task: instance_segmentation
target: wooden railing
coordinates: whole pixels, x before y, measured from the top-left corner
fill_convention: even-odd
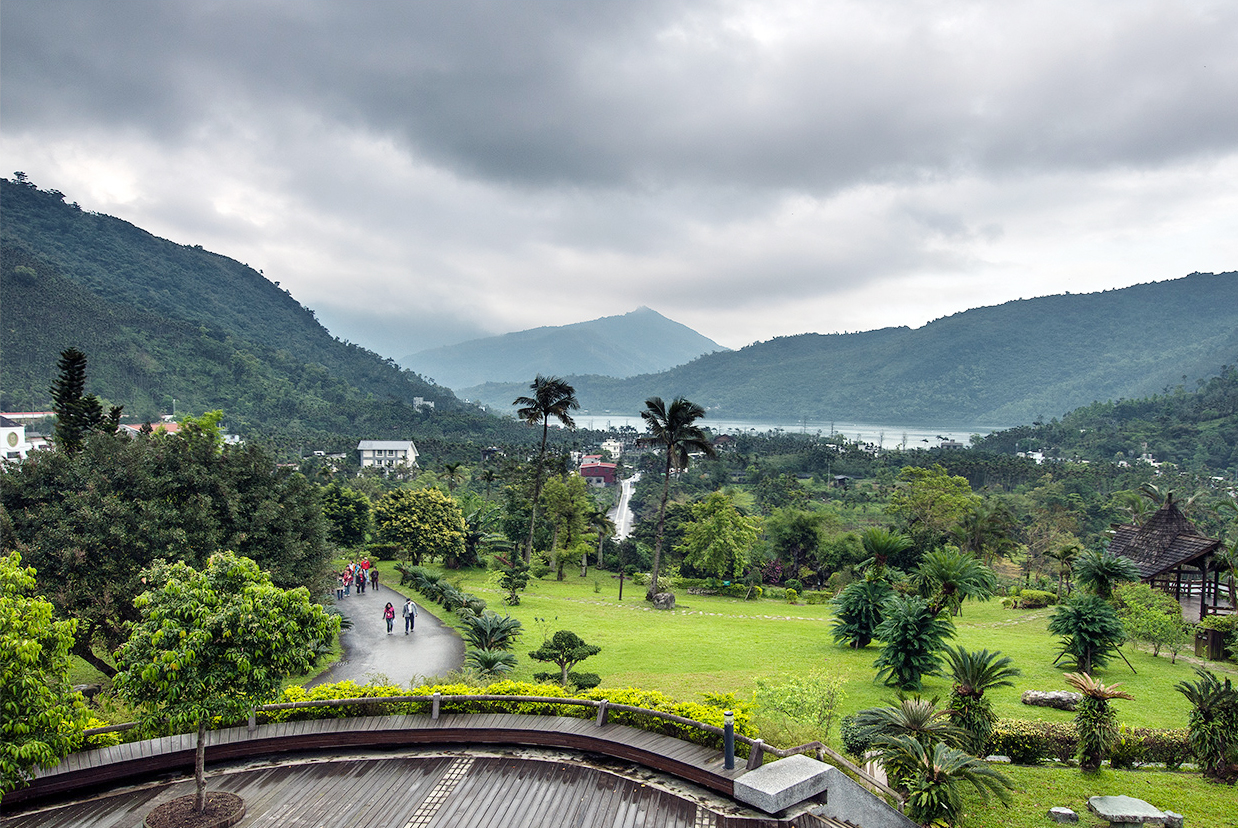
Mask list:
[[[308,708],[411,703],[430,704],[430,718],[438,720],[444,703],[519,703],[590,707],[597,709],[596,725],[606,725],[611,712],[622,712],[649,716],[702,731],[720,737],[725,735],[724,728],[662,711],[599,700],[557,697],[502,695],[443,695],[437,692],[432,694],[313,700],[262,705],[251,710],[248,724],[251,732],[257,727],[256,714]],[[901,810],[905,801],[902,795],[820,741],[815,741],[782,750],[759,739],[734,733],[734,741],[750,746],[747,769],[760,767],[766,753],[781,758],[812,751],[820,761],[827,761],[847,771],[872,792],[890,797]],[[137,727],[136,721],[85,730],[84,736],[121,732]]]

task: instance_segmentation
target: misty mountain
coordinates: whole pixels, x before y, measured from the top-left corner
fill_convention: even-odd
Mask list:
[[[449,390],[435,385],[368,350],[335,338],[286,291],[244,264],[206,250],[161,239],[121,219],[78,209],[55,190],[41,190],[28,183],[0,179],[4,213],[0,235],[3,323],[0,339],[0,406],[5,410],[47,410],[59,352],[73,345],[88,355],[88,391],[124,407],[127,418],[156,419],[163,413],[224,409],[230,429],[272,439],[291,452],[301,447],[344,449],[361,437],[396,439],[415,436],[420,442],[462,431],[477,436],[515,429],[463,405]],[[418,398],[435,406],[416,406]]]
[[[649,396],[684,396],[706,407],[712,417],[786,422],[852,420],[876,423],[1000,427],[1051,418],[1092,402],[1148,396],[1219,372],[1222,365],[1238,363],[1238,272],[1195,273],[1183,278],[1090,294],[1066,294],[1023,300],[960,312],[915,329],[900,327],[850,334],[806,334],[778,338],[731,352],[710,354],[668,371],[624,379],[590,376],[569,377],[585,410],[635,415]],[[506,411],[522,386],[491,383],[457,392]]]
[[[399,363],[451,388],[472,386],[491,381],[528,383],[537,375],[593,374],[620,378],[666,370],[707,353],[727,350],[703,335],[648,308],[642,307],[630,313],[562,326],[536,328],[425,350],[402,358]]]

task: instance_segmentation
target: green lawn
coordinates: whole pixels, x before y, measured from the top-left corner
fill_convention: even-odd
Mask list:
[[[1238,828],[1238,788],[1207,782],[1200,774],[1186,772],[1172,773],[1143,770],[1117,771],[1103,769],[1094,774],[1085,774],[1075,768],[1011,766],[1001,769],[1015,784],[1014,800],[1008,808],[993,799],[986,805],[974,796],[968,797],[965,823],[966,828],[1043,828],[1054,824],[1047,817],[1048,810],[1056,806],[1069,807],[1080,816],[1079,825],[1087,827],[1109,825],[1088,811],[1087,801],[1090,796],[1120,794],[1142,799],[1162,810],[1170,810],[1185,816],[1185,825],[1191,828]]]
[[[827,605],[792,605],[772,600],[753,601],[682,594],[676,611],[656,612],[643,599],[643,588],[626,581],[623,602],[618,601],[618,581],[605,571],[596,576],[602,591],[594,593],[594,577],[531,581],[519,607],[507,608],[487,572],[473,571],[448,573],[448,579],[485,599],[493,609],[519,617],[526,629],[517,676],[524,679],[545,668],[527,659],[527,652],[539,644],[543,633],[569,628],[603,651],[578,668],[600,674],[604,686],[636,686],[659,690],[684,700],[697,700],[706,690],[751,695],[755,678],[823,668],[844,679],[847,698],[842,707],[845,714],[892,699],[893,691],[873,681],[877,644],[857,652],[834,644],[830,637],[831,613]],[[1025,689],[1067,689],[1061,678],[1066,669],[1052,666],[1057,644],[1045,629],[1051,610],[1006,611],[997,600],[978,605],[968,604],[959,618],[957,642],[971,649],[997,649],[1012,657],[1023,673],[1014,687],[990,691],[998,716],[1068,721],[1074,714],[1022,705],[1019,697]],[[1173,688],[1176,682],[1194,677],[1192,665],[1180,656],[1178,663],[1127,647],[1125,652],[1138,673],[1133,674],[1121,660],[1096,673],[1104,683],[1121,682],[1136,700],[1116,702],[1120,720],[1134,727],[1186,727],[1188,704]],[[949,695],[949,683],[942,677],[926,679],[924,695]],[[1212,668],[1234,672],[1233,665]]]

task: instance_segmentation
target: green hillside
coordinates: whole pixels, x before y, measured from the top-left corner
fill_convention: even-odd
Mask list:
[[[1003,426],[1054,416],[1095,401],[1147,396],[1177,385],[1183,377],[1211,376],[1238,356],[1238,272],[1192,275],[1184,278],[1092,294],[1070,294],[1010,302],[996,307],[973,309],[935,321],[919,329],[893,328],[846,335],[807,334],[773,339],[732,352],[711,354],[666,372],[620,380],[592,376],[571,378],[585,409],[636,413],[647,396],[683,394],[708,408],[712,417],[797,421],[855,420],[882,423],[927,423],[964,426]],[[460,391],[496,407],[513,398],[509,385],[491,384]]]
[[[72,344],[89,354],[90,391],[126,407],[126,416],[146,420],[170,411],[175,399],[178,412],[224,408],[230,428],[274,440],[288,451],[306,448],[342,449],[362,438],[523,439],[511,423],[484,416],[460,403],[450,392],[358,346],[335,339],[292,297],[251,269],[226,257],[161,239],[120,220],[79,210],[55,191],[45,192],[20,182],[2,180],[2,268],[3,324],[0,339],[0,406],[5,410],[44,410],[51,406],[49,389],[59,352]],[[435,403],[434,410],[413,408],[415,396]]]

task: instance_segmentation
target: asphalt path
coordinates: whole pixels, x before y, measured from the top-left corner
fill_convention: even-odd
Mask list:
[[[352,622],[352,628],[341,633],[342,658],[306,686],[350,680],[363,684],[375,680],[407,687],[410,682],[447,674],[462,667],[466,647],[458,633],[417,602],[418,613],[414,630],[406,636],[401,612],[405,597],[388,586],[380,585],[378,590],[369,589],[360,595],[354,587],[350,595],[337,602],[337,606]],[[387,634],[383,612],[387,602],[392,602],[396,613],[392,634]]]
[[[615,540],[623,540],[632,532],[633,514],[630,507],[630,501],[635,485],[640,479],[640,474],[636,473],[630,478],[621,481],[619,501],[610,516],[616,527]]]

